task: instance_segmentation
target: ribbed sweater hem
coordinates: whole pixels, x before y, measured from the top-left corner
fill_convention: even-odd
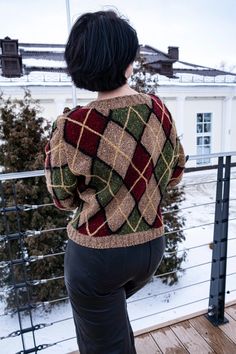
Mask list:
[[[68,224],[67,229],[68,237],[79,245],[91,248],[103,249],[112,248],[125,247],[134,246],[145,243],[163,235],[164,233],[164,227],[162,226],[158,228],[153,228],[149,230],[140,232],[132,233],[121,235],[114,235],[98,237],[86,235],[80,233],[70,224]]]

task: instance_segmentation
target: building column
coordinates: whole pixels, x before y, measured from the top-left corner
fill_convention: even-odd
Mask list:
[[[54,102],[56,110],[56,114],[59,115],[63,114],[63,111],[66,106],[66,102],[65,99],[61,98],[58,98],[54,99]]]
[[[177,96],[177,114],[175,118],[178,135],[183,139],[184,137],[184,114],[185,96],[180,95],[182,96]]]
[[[221,143],[221,150],[224,152],[230,151],[231,147],[231,136],[232,116],[232,96],[227,96],[229,97],[225,97],[223,101],[223,111],[222,120]]]

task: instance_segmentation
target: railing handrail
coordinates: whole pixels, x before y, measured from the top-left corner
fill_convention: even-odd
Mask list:
[[[201,159],[214,158],[230,156],[236,156],[236,151],[231,151],[227,152],[221,152],[208,154],[198,155],[189,155],[189,160],[196,160]]]
[[[0,268],[8,267],[12,275],[12,281],[3,288],[4,293],[14,290],[16,298],[16,307],[7,312],[0,314],[2,316],[18,313],[19,329],[2,337],[0,335],[0,340],[17,336],[21,336],[23,349],[17,353],[27,353],[47,348],[71,339],[67,338],[47,344],[37,344],[35,335],[35,331],[66,320],[72,320],[72,316],[49,323],[34,323],[32,315],[32,310],[42,306],[61,301],[68,300],[66,296],[51,300],[36,302],[32,302],[29,296],[27,304],[21,305],[17,298],[18,291],[24,287],[28,293],[30,287],[48,283],[49,281],[62,280],[64,275],[53,276],[49,275],[44,278],[28,279],[25,275],[20,281],[16,281],[14,274],[14,267],[20,265],[25,272],[29,263],[44,260],[50,257],[62,256],[66,252],[63,250],[59,252],[29,256],[21,250],[21,257],[15,259],[11,253],[11,240],[20,240],[19,246],[23,251],[24,239],[28,237],[39,237],[41,234],[57,230],[65,230],[66,226],[55,229],[51,229],[30,230],[22,231],[19,218],[18,211],[23,211],[34,210],[40,207],[48,206],[53,204],[45,204],[33,205],[25,204],[21,205],[17,203],[16,190],[16,186],[15,181],[18,179],[31,178],[44,176],[45,170],[37,170],[35,171],[29,171],[9,173],[0,173],[0,190],[2,196],[3,208],[0,210],[7,226],[7,219],[6,215],[14,211],[16,215],[16,220],[19,226],[15,233],[6,232],[5,235],[0,235],[0,241],[8,244],[10,259],[0,262]],[[227,256],[227,247],[228,241],[234,240],[235,237],[228,238],[228,223],[236,218],[229,218],[229,202],[236,199],[230,198],[230,183],[231,177],[230,170],[232,166],[231,160],[231,156],[236,156],[236,151],[230,152],[215,153],[206,155],[194,155],[187,157],[191,160],[195,160],[203,158],[218,158],[217,171],[217,178],[213,181],[203,183],[216,183],[216,197],[214,201],[204,203],[198,205],[206,205],[215,204],[215,217],[213,222],[177,229],[173,228],[171,231],[167,231],[166,234],[188,230],[192,228],[214,225],[214,235],[212,245],[212,261],[205,261],[185,267],[177,268],[170,272],[158,274],[156,277],[160,277],[180,271],[186,271],[194,268],[211,265],[211,275],[197,282],[184,285],[175,288],[174,291],[178,291],[202,284],[209,284],[209,296],[188,302],[156,312],[140,316],[131,320],[131,323],[156,315],[194,304],[204,300],[209,300],[208,309],[206,316],[210,322],[217,326],[228,321],[224,316],[226,286],[226,278],[236,274],[236,272],[226,272],[227,259],[236,257],[235,254]],[[13,190],[14,204],[8,207],[4,200],[4,185],[1,181],[12,180]],[[154,293],[152,292],[146,296],[127,302],[129,303],[138,302],[172,293],[174,289]],[[188,248],[179,249],[173,252],[165,252],[169,255],[209,245],[209,242],[202,244],[198,244]],[[34,348],[26,348],[25,339],[25,334],[31,332]],[[30,321],[30,327],[25,328],[21,317],[24,311],[28,311],[28,317]],[[176,210],[172,211],[167,209],[165,213],[175,212]],[[236,291],[236,289],[231,289],[230,292]],[[198,206],[194,204],[191,208]]]
[[[25,171],[21,172],[5,173],[0,173],[0,181],[3,181],[17,179],[22,179],[26,178],[35,177],[44,176],[45,172],[44,170],[37,170],[33,171]],[[229,152],[222,152],[209,154],[197,155],[190,155],[188,159],[189,160],[193,160],[210,158],[214,158],[230,156],[236,156],[236,151],[231,151]]]
[[[21,172],[5,173],[1,173],[0,176],[0,181],[12,180],[17,179],[29,178],[34,177],[44,176],[45,172],[44,170],[37,170],[33,171],[25,171]]]

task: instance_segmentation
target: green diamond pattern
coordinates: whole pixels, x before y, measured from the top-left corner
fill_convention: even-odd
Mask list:
[[[133,136],[134,136],[136,140],[139,140],[142,134],[144,127],[145,123],[147,122],[150,115],[150,110],[147,105],[135,105],[137,106],[133,106],[130,115],[128,123],[126,127],[127,131]],[[113,110],[112,113],[111,119],[116,122],[117,122],[124,127],[125,125],[128,113],[128,108],[122,108],[124,109]],[[138,114],[139,114],[142,118],[141,120]]]
[[[163,149],[162,155],[160,157],[157,163],[154,171],[157,181],[160,181],[159,187],[162,194],[163,195],[166,189],[170,176],[170,168],[167,168],[171,161],[172,154],[173,148],[169,140],[167,140],[165,145]],[[163,155],[165,157],[165,161],[163,157]]]
[[[56,196],[59,200],[64,200],[68,198],[68,193],[73,192],[76,186],[77,178],[77,176],[72,174],[67,166],[60,167],[63,171],[63,173],[60,172],[60,168],[59,168],[54,167],[52,171],[52,175],[51,175],[54,192]],[[61,178],[62,173],[63,175],[63,181]]]
[[[115,195],[123,184],[122,178],[110,167],[101,161],[97,159],[95,160],[93,167],[93,174],[102,178],[103,180],[97,177],[93,177],[90,182],[89,186],[96,189],[98,193],[97,198],[100,204],[104,207],[113,199],[113,195]],[[108,181],[111,172],[112,170],[112,178],[110,182],[109,183],[110,189],[107,185],[106,181]]]
[[[135,229],[141,217],[141,215],[137,207],[135,207],[129,217],[128,220],[130,224],[130,225],[127,222],[124,224],[119,232],[119,234],[125,234],[132,233],[133,231],[133,229]],[[150,226],[145,222],[143,218],[142,219],[140,223],[136,232],[140,232],[145,231],[150,229]],[[130,227],[131,224],[132,228]]]

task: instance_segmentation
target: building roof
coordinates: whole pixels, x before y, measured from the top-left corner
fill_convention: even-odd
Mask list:
[[[171,62],[173,70],[173,77],[176,77],[176,74],[184,74],[188,73],[203,76],[207,76],[214,77],[220,75],[229,75],[236,76],[236,73],[229,72],[224,70],[207,67],[178,60],[178,58],[175,60],[169,56],[169,54],[163,52],[150,46],[146,45],[141,47],[140,52],[141,56],[145,58],[145,64],[155,70],[156,67],[159,62]],[[172,46],[167,49],[173,48]]]
[[[229,72],[222,70],[203,66],[178,60],[178,47],[168,47],[168,53],[165,53],[157,49],[147,45],[140,46],[140,54],[144,59],[146,65],[152,68],[152,72],[157,74],[160,84],[195,83],[222,84],[232,84],[236,83],[236,73]],[[62,44],[47,44],[25,43],[19,43],[19,52],[22,57],[24,70],[24,74],[22,77],[13,79],[5,78],[0,75],[1,84],[7,85],[10,81],[16,85],[22,84],[22,82],[28,82],[40,85],[41,80],[44,84],[47,82],[53,82],[62,85],[70,82],[70,78],[66,73],[66,67],[64,59],[64,52],[65,46]],[[161,72],[160,68],[163,63],[172,68],[171,75]]]

